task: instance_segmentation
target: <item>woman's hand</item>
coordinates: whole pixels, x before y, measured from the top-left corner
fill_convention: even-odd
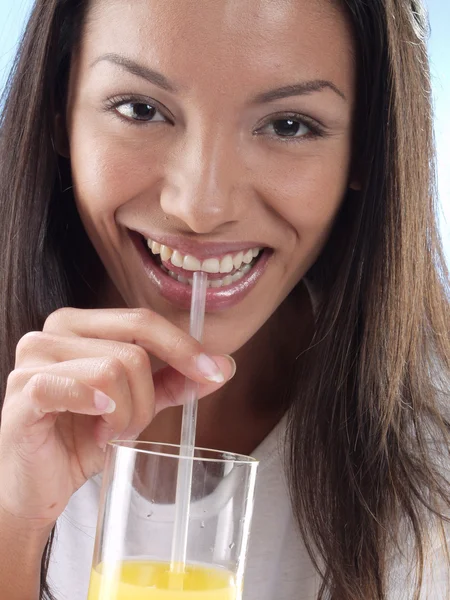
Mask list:
[[[53,524],[65,508],[71,495],[92,476],[103,469],[105,443],[112,438],[137,438],[158,411],[183,401],[184,375],[200,383],[200,397],[215,391],[233,375],[233,360],[224,356],[210,358],[204,354],[199,343],[155,313],[145,309],[130,310],[122,309],[82,310],[68,308],[56,311],[47,320],[42,332],[32,332],[25,335],[17,346],[15,370],[9,376],[0,429],[0,508],[14,519],[25,520],[29,528],[47,528]],[[152,376],[149,354],[159,358],[168,365]]]

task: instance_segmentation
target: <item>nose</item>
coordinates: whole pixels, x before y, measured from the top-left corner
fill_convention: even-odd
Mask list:
[[[226,225],[238,220],[245,204],[239,196],[242,183],[242,174],[236,149],[226,134],[208,135],[206,131],[186,138],[171,155],[160,194],[161,207],[165,214],[174,217],[188,227],[191,232],[205,234],[216,231]]]

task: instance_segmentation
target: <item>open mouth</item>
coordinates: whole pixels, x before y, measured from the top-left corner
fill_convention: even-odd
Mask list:
[[[129,230],[132,241],[142,260],[145,273],[150,281],[165,299],[183,309],[189,309],[192,293],[193,272],[203,271],[207,273],[208,283],[206,298],[206,307],[208,311],[224,310],[237,304],[247,296],[261,278],[273,253],[272,248],[252,246],[239,250],[220,253],[222,248],[226,251],[226,245],[218,243],[218,254],[212,258],[210,245],[206,258],[201,259],[155,241],[136,231]],[[202,249],[199,253],[205,255],[206,250]]]
[[[201,271],[207,273],[208,281],[208,288],[219,288],[231,286],[239,281],[249,274],[256,265],[263,252],[262,248],[252,248],[232,254],[227,254],[221,257],[200,260],[190,255],[184,255],[179,252],[152,240],[143,238],[141,241],[150,257],[161,270],[174,280],[185,285],[192,285],[194,272]]]

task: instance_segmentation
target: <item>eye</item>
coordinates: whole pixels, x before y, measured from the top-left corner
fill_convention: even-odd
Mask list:
[[[123,102],[115,106],[115,110],[125,118],[136,121],[151,122],[165,122],[166,119],[157,108],[150,104],[143,102],[133,102],[129,101],[127,102]]]
[[[305,136],[309,134],[311,130],[305,123],[292,117],[287,117],[274,120],[263,127],[260,131],[266,133],[282,138],[296,138]]]
[[[298,115],[292,115],[281,115],[277,118],[273,118],[268,122],[257,130],[256,133],[268,135],[282,141],[299,141],[303,138],[311,138],[318,137],[323,135],[323,130],[319,124],[311,119]]]
[[[269,125],[272,129],[275,134],[280,137],[300,137],[308,134],[310,130],[308,126],[302,122],[291,118],[284,119],[278,119]]]

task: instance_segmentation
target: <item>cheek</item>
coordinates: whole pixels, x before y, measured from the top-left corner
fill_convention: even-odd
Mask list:
[[[271,175],[271,203],[274,209],[294,231],[297,239],[303,248],[322,243],[327,235],[343,199],[348,183],[349,158],[350,154],[348,145],[343,143],[338,151],[333,152],[331,147],[327,152],[305,155],[294,161],[286,162],[282,167],[279,162],[277,170],[273,169]]]
[[[147,192],[158,178],[158,171],[156,157],[158,152],[149,150],[149,145],[140,143],[131,134],[128,140],[126,136],[117,136],[96,131],[94,127],[90,128],[88,121],[83,123],[74,123],[73,132],[70,142],[70,147],[73,182],[80,211],[91,219],[113,222],[116,211],[124,204]]]

